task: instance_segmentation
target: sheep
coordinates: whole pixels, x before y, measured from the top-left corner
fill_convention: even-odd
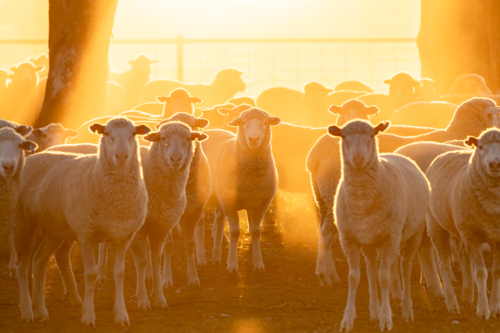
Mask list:
[[[389,86],[389,90],[388,92],[389,96],[395,96],[402,97],[411,98],[415,97],[415,87],[422,87],[420,81],[415,78],[410,74],[406,72],[402,71],[394,75],[389,79],[384,80],[383,83]]]
[[[491,89],[487,86],[483,77],[477,74],[465,74],[460,76],[456,79],[448,92],[448,95],[465,94],[478,94],[493,95]]]
[[[330,106],[329,111],[331,113],[338,116],[336,123],[339,126],[343,126],[347,122],[353,119],[362,119],[369,120],[371,115],[372,116],[376,114],[380,111],[376,106],[372,106],[368,107],[362,102],[355,99],[350,99],[352,100],[347,101],[340,106],[336,106],[334,105]]]
[[[257,106],[261,109],[265,110],[274,116],[280,117],[284,121],[295,124],[307,126],[317,126],[320,119],[320,109],[322,102],[332,90],[325,88],[322,84],[315,82],[310,82],[304,85],[304,93],[291,89],[283,87],[278,87],[267,89],[260,94],[257,99]]]
[[[446,102],[431,101],[433,102],[416,102],[410,103],[396,110],[390,119],[392,124],[403,125],[418,126],[422,127],[424,126],[436,128],[446,128],[451,120],[458,105]]]
[[[246,209],[248,218],[253,251],[253,264],[254,270],[264,270],[260,245],[260,228],[262,220],[277,190],[278,184],[278,179],[271,146],[271,126],[278,126],[282,120],[277,117],[272,117],[268,113],[257,108],[253,108],[242,113],[228,125],[238,127],[237,134],[222,130],[209,130],[205,131],[211,138],[201,144],[209,162],[214,193],[223,212],[215,217],[213,234],[214,238],[213,263],[221,263],[221,245],[226,215],[228,217],[230,230],[230,241],[227,268],[229,272],[238,271],[237,244],[240,234],[238,210]]]
[[[115,116],[128,109],[129,104],[128,99],[128,93],[125,88],[116,82],[108,81],[106,84],[106,94],[105,105],[102,116]]]
[[[349,264],[349,286],[348,299],[340,330],[351,331],[356,316],[355,299],[360,277],[360,251],[364,254],[367,264],[367,273],[369,281],[370,303],[370,315],[372,320],[378,319],[381,330],[392,330],[392,314],[389,297],[389,291],[391,283],[391,266],[397,263],[397,257],[401,248],[401,268],[403,280],[403,294],[401,302],[403,317],[406,321],[414,320],[410,290],[410,282],[412,259],[420,244],[425,225],[425,213],[429,205],[430,187],[424,175],[410,159],[394,154],[379,154],[376,136],[389,126],[389,122],[382,123],[374,127],[367,121],[357,120],[348,123],[342,128],[332,126],[328,128],[329,134],[336,137],[341,137],[342,173],[334,206],[335,217],[342,247]],[[377,270],[382,294],[382,304],[379,303],[377,288]],[[381,252],[380,269],[377,260],[377,251]],[[330,229],[331,225],[322,227]]]
[[[206,139],[207,135],[191,130],[189,126],[180,122],[168,122],[161,126],[158,132],[153,132],[146,136],[145,140],[152,142],[150,148],[142,147],[144,177],[148,193],[148,212],[144,225],[137,233],[131,245],[131,249],[135,257],[137,276],[137,286],[136,293],[139,309],[149,309],[150,305],[145,286],[145,277],[148,254],[147,247],[149,242],[153,272],[153,293],[156,306],[167,309],[167,302],[163,293],[160,275],[160,263],[162,248],[168,233],[177,226],[186,206],[186,186],[191,162],[195,145],[194,140],[202,141]],[[190,283],[196,283],[195,276],[190,276]]]
[[[144,125],[136,126],[130,121],[122,118],[110,120],[106,125],[96,123],[89,127],[91,131],[101,135],[98,155],[85,155],[50,152],[43,152],[29,157],[26,161],[13,229],[15,249],[18,257],[17,273],[21,298],[20,307],[23,321],[48,320],[48,315],[44,299],[45,272],[49,258],[54,254],[68,295],[74,305],[82,303],[77,291],[69,259],[73,241],[78,240],[83,257],[85,280],[85,297],[82,307],[81,323],[95,326],[94,293],[96,278],[96,269],[94,261],[94,249],[98,242],[108,241],[115,243],[115,263],[114,267],[115,287],[115,323],[122,325],[130,323],[125,305],[123,292],[125,255],[130,242],[136,232],[142,225],[146,217],[148,196],[141,169],[136,136],[146,134],[151,130]],[[32,258],[31,251],[32,239],[38,225],[44,229],[44,238],[33,259],[33,310],[28,285],[28,269]]]
[[[141,53],[133,60],[128,61],[128,65],[132,65],[130,69],[122,72],[112,72],[111,75],[112,80],[124,88],[128,95],[128,101],[127,106],[130,108],[137,104],[140,91],[150,80],[151,76],[151,65],[159,62],[156,60],[152,60],[147,54]]]
[[[358,97],[366,94],[366,92],[354,91],[336,91],[327,95],[327,96],[322,102],[320,108],[320,120],[319,125],[331,124],[334,123],[336,118],[330,113],[327,112],[331,106],[340,106],[344,103],[349,100],[358,98]]]
[[[242,104],[232,108],[222,108],[218,109],[218,113],[225,115],[225,125],[221,128],[228,130],[232,132],[236,132],[236,130],[232,127],[227,126],[230,122],[241,115],[241,113],[250,109],[254,107],[248,104]]]
[[[455,139],[465,139],[468,134],[477,135],[486,129],[499,124],[498,115],[500,111],[492,100],[484,98],[474,98],[458,107],[452,120],[446,130],[438,130],[430,133],[412,137],[404,137],[383,133],[378,136],[380,152],[393,152],[400,147],[414,142],[429,141],[444,142]],[[306,160],[306,166],[310,176],[310,183],[319,209],[320,219],[320,228],[324,225],[334,225],[332,210],[337,187],[341,174],[340,166],[341,162],[339,151],[339,140],[323,134],[311,148]],[[325,249],[320,248],[316,269],[316,273],[322,283],[331,284],[332,278],[336,283],[338,279],[328,245],[324,245]],[[442,292],[437,276],[432,270],[427,269],[431,259],[427,256],[427,251],[423,248],[419,250],[419,255],[425,277],[429,287],[434,294],[440,296]]]
[[[233,104],[236,106],[240,105],[245,104],[251,105],[252,107],[256,107],[256,102],[254,98],[252,97],[239,97],[235,98],[232,98],[227,101],[226,104]]]
[[[171,80],[162,79],[148,82],[143,88],[139,96],[139,103],[150,102],[156,100],[156,96],[168,94],[175,89],[179,88],[183,88],[191,94],[200,97],[203,101],[200,106],[207,108],[215,105],[224,103],[238,93],[246,90],[246,85],[241,78],[242,72],[236,69],[224,69],[217,74],[215,80],[210,84],[193,84]]]
[[[33,142],[37,143],[38,147],[37,153],[43,151],[53,146],[66,144],[68,139],[75,138],[78,134],[75,130],[67,129],[62,125],[60,123],[56,124],[53,123],[41,128],[33,130],[27,138]]]
[[[236,106],[235,104],[227,103],[228,104],[217,105],[211,108],[207,109],[202,109],[201,112],[203,118],[209,120],[210,124],[210,128],[215,129],[219,129],[223,128],[226,124],[226,115],[218,111],[222,109],[226,109],[233,110]]]
[[[363,82],[358,80],[350,80],[348,81],[344,81],[339,83],[335,86],[333,90],[336,92],[343,91],[350,91],[356,92],[375,93],[374,89],[370,87],[370,86]]]
[[[419,86],[418,83],[415,87],[415,94],[414,96],[418,98],[425,97],[434,96],[436,95],[435,90],[438,87],[443,83],[439,81],[437,82],[430,78],[422,78],[419,80],[420,84]]]
[[[426,216],[428,232],[436,249],[440,271],[445,291],[445,298],[448,311],[456,313],[460,311],[451,280],[451,258],[450,241],[460,247],[460,259],[463,277],[462,300],[466,308],[471,306],[474,301],[474,277],[478,292],[478,297],[476,315],[482,319],[487,319],[492,315],[497,317],[500,313],[500,300],[498,258],[498,247],[495,251],[492,271],[493,279],[490,303],[488,307],[486,283],[488,274],[483,259],[482,246],[485,241],[491,245],[499,243],[499,235],[498,220],[500,212],[498,205],[499,200],[498,187],[500,172],[500,130],[490,129],[481,134],[478,138],[471,136],[466,140],[466,144],[475,148],[474,151],[467,150],[450,152],[437,157],[428,169],[426,174],[432,187],[431,203]]]
[[[382,121],[390,119],[395,111],[410,103],[418,101],[418,100],[412,97],[393,96],[385,94],[379,93],[372,93],[359,96],[357,99],[363,102],[367,105],[374,105],[378,107],[380,111],[377,115],[372,117],[371,120],[372,124],[376,124]]]
[[[48,77],[49,69],[49,59],[47,54],[46,53],[42,53],[37,56],[37,57],[29,59],[35,66],[44,66],[44,69],[38,72],[40,79],[42,79]]]

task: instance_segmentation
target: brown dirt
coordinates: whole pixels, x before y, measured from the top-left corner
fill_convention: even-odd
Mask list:
[[[186,262],[183,241],[176,237],[173,261],[174,287],[164,291],[171,309],[165,310],[154,308],[147,312],[137,311],[135,296],[135,270],[132,253],[127,253],[125,295],[131,326],[121,327],[115,325],[113,313],[114,289],[111,272],[108,268],[108,283],[96,290],[95,301],[97,320],[97,329],[84,328],[80,323],[80,307],[73,307],[63,294],[63,284],[52,259],[47,273],[46,302],[50,318],[49,322],[25,324],[21,322],[17,281],[8,277],[7,268],[8,256],[1,257],[0,286],[0,332],[238,332],[325,332],[338,331],[346,301],[348,265],[338,244],[334,252],[341,284],[330,287],[321,287],[315,275],[316,245],[316,228],[314,212],[307,204],[309,197],[291,196],[281,193],[279,199],[287,207],[278,213],[278,225],[271,223],[264,229],[262,244],[265,272],[253,272],[251,260],[251,246],[248,232],[243,228],[239,251],[239,272],[227,273],[225,265],[217,266],[209,265],[198,269],[201,287],[188,287],[185,275]],[[412,276],[412,292],[415,321],[408,324],[401,319],[401,309],[392,301],[394,332],[500,332],[500,319],[494,318],[484,321],[477,318],[473,309],[465,310],[459,315],[448,314],[443,301],[435,300],[419,283],[420,268],[415,259]],[[354,332],[379,332],[378,323],[369,321],[367,277],[363,270],[357,297],[357,316]],[[76,246],[72,255],[73,267],[81,297],[84,287],[80,250]],[[210,227],[207,226],[206,239],[207,255],[210,259],[211,246]],[[461,283],[455,283],[455,290],[460,303]],[[227,257],[227,244],[223,250],[223,258]],[[455,270],[455,275],[460,278],[459,270]],[[452,325],[452,321],[458,321],[459,325]],[[487,262],[491,265],[491,259],[488,255]]]

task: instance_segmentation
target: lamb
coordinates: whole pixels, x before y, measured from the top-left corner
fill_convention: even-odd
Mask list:
[[[487,242],[491,245],[499,243],[500,231],[498,227],[500,212],[498,205],[500,198],[498,193],[500,170],[500,130],[490,129],[481,134],[480,138],[470,137],[465,141],[469,146],[474,147],[474,151],[467,150],[450,152],[437,157],[426,172],[432,187],[431,202],[426,218],[428,231],[436,250],[445,292],[446,304],[449,312],[459,313],[460,311],[451,280],[451,256],[450,241],[460,247],[463,280],[462,301],[467,309],[474,301],[474,277],[478,292],[477,316],[482,319],[487,319],[492,315],[497,317],[500,313],[500,298],[498,266],[498,248],[494,253],[494,258],[492,270],[493,280],[490,302],[488,307],[486,283],[488,274],[484,262],[482,251],[482,243]]]
[[[477,95],[478,94],[493,95],[491,89],[487,86],[483,77],[477,74],[465,74],[458,77],[454,82],[452,86],[448,92],[448,95],[465,94],[473,94]]]
[[[413,126],[440,128],[446,128],[448,124],[449,124],[458,105],[446,102],[433,101],[431,102],[416,102],[410,103],[395,111],[391,118],[391,124]]]
[[[254,107],[256,106],[256,102],[254,98],[252,97],[235,97],[237,98],[232,98],[227,101],[226,104],[233,104],[236,106],[244,104],[252,105],[250,106]]]
[[[224,103],[238,93],[246,90],[246,85],[241,78],[242,72],[236,69],[224,69],[217,74],[215,80],[210,84],[193,84],[171,80],[162,79],[148,82],[143,88],[139,96],[139,103],[155,101],[157,96],[168,94],[175,89],[179,88],[183,88],[192,94],[199,97],[203,100],[202,107],[207,108],[211,107],[215,105]]]
[[[320,118],[320,107],[323,101],[332,90],[325,88],[322,84],[315,82],[310,82],[304,85],[304,93],[291,89],[283,87],[276,87],[265,90],[257,97],[257,107],[266,111],[275,116],[282,118],[286,122],[308,126],[317,126]]]
[[[453,118],[447,129],[434,131],[430,133],[412,137],[404,137],[383,133],[378,136],[379,142],[379,148],[381,152],[392,152],[401,147],[414,142],[427,141],[445,142],[456,139],[465,139],[469,133],[477,135],[486,129],[498,125],[500,110],[492,100],[484,98],[474,98],[458,107]],[[310,183],[319,208],[320,220],[320,228],[324,225],[334,225],[332,210],[337,187],[341,174],[341,160],[339,152],[339,140],[324,134],[311,148],[306,160],[307,171],[310,175]],[[327,249],[331,247],[325,245],[325,253],[320,246],[316,272],[322,283],[331,284],[332,278],[336,283],[338,279],[331,256]],[[442,292],[436,273],[426,267],[433,261],[428,256],[426,251],[423,247],[419,254],[428,286],[434,294],[440,296]]]
[[[339,83],[334,87],[334,91],[336,92],[343,91],[351,91],[358,92],[373,93],[375,92],[373,88],[370,87],[370,86],[363,82],[358,80],[351,80],[347,81],[344,81]]]
[[[133,60],[128,61],[128,64],[132,66],[129,70],[121,72],[112,72],[111,74],[112,80],[124,88],[128,95],[128,101],[127,105],[129,109],[138,104],[139,91],[150,81],[151,75],[151,65],[159,62],[156,60],[152,60],[147,54],[141,53]]]
[[[376,136],[388,127],[389,123],[382,123],[374,127],[368,121],[358,120],[347,123],[343,128],[332,126],[328,128],[330,135],[342,138],[342,177],[339,184],[334,211],[342,247],[349,263],[349,288],[348,299],[340,330],[351,331],[356,316],[355,299],[360,277],[359,261],[361,250],[366,258],[370,297],[370,315],[372,320],[378,319],[381,330],[392,330],[392,313],[389,297],[389,291],[391,283],[391,266],[397,265],[397,257],[401,248],[401,268],[403,280],[403,294],[401,302],[403,317],[406,321],[413,321],[413,314],[410,290],[410,280],[413,257],[419,247],[425,226],[425,213],[429,205],[430,187],[424,175],[410,159],[394,154],[379,154]],[[377,289],[377,270],[382,294],[382,303],[380,307]],[[377,251],[381,253],[380,267],[378,270]],[[324,224],[323,228],[332,228]]]
[[[21,298],[20,307],[23,321],[48,320],[48,315],[44,299],[45,272],[49,258],[54,254],[68,295],[74,305],[82,303],[77,291],[69,259],[73,240],[78,240],[83,257],[85,278],[85,297],[82,307],[82,324],[95,326],[94,293],[96,278],[96,269],[94,261],[94,250],[98,242],[106,241],[115,243],[115,263],[114,267],[115,287],[115,322],[121,325],[130,324],[125,305],[123,291],[125,254],[131,240],[146,218],[148,196],[141,169],[136,136],[146,134],[151,130],[144,125],[136,126],[128,120],[121,118],[110,120],[106,125],[94,124],[90,127],[91,131],[101,135],[98,155],[84,155],[49,152],[43,152],[29,157],[26,162],[13,230],[15,247],[18,257],[17,273]],[[34,233],[39,225],[44,229],[44,238],[33,259],[33,310],[28,285],[28,271],[32,257],[31,250]]]
[[[150,148],[142,147],[142,151],[144,176],[148,194],[147,216],[144,225],[137,233],[132,243],[131,249],[135,257],[137,276],[137,286],[136,293],[139,309],[149,309],[150,305],[147,295],[145,284],[145,278],[148,255],[147,249],[149,240],[153,273],[153,293],[156,306],[167,309],[167,302],[164,296],[160,276],[160,262],[162,249],[167,235],[178,225],[187,205],[186,192],[186,186],[195,144],[194,140],[202,141],[206,139],[207,135],[191,130],[189,126],[177,121],[166,123],[160,127],[159,131],[153,132],[146,136],[145,140],[152,142]],[[196,277],[190,274],[190,282],[196,283]],[[193,251],[188,250],[192,260]],[[194,264],[191,260],[190,264]]]
[[[36,129],[28,136],[28,139],[34,142],[39,146],[37,152],[43,151],[53,146],[66,144],[68,139],[78,136],[78,132],[71,129],[67,129],[62,125],[60,123],[56,124],[52,123],[42,128]]]
[[[226,115],[218,111],[224,109],[228,109],[233,110],[236,106],[235,104],[227,103],[228,104],[217,105],[211,108],[207,109],[202,109],[201,112],[203,118],[209,120],[210,124],[210,128],[215,129],[219,129],[223,128],[226,124]]]
[[[253,264],[254,270],[264,270],[260,245],[260,228],[262,220],[277,190],[278,184],[278,179],[271,146],[271,126],[277,126],[282,121],[277,117],[272,117],[268,113],[257,108],[253,108],[244,112],[227,125],[238,127],[237,134],[222,130],[209,130],[205,131],[211,138],[202,144],[203,150],[208,158],[212,179],[214,193],[223,213],[217,215],[214,224],[214,238],[213,263],[221,263],[221,245],[226,215],[228,217],[230,230],[230,240],[227,270],[231,272],[238,270],[237,251],[237,245],[240,233],[238,210],[246,209],[248,218],[253,251]]]

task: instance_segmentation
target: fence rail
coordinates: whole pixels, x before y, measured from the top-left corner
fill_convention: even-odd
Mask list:
[[[340,81],[348,79],[359,79],[365,81],[378,90],[384,89],[382,80],[401,70],[405,70],[417,76],[420,74],[420,63],[415,38],[357,38],[353,39],[337,38],[290,38],[210,39],[184,38],[180,36],[176,38],[158,39],[115,39],[111,41],[109,57],[114,69],[123,70],[129,66],[125,63],[143,51],[152,57],[162,61],[153,68],[153,78],[175,78],[182,81],[211,82],[220,69],[228,67],[237,67],[245,72],[244,78],[248,85],[248,90],[245,94],[254,95],[271,86],[281,85],[299,89],[306,82],[313,80],[319,81],[330,87]],[[48,50],[48,40],[5,40],[0,40],[0,67],[7,67]]]

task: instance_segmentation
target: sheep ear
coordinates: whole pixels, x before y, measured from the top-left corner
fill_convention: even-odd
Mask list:
[[[282,120],[278,117],[270,117],[269,120],[269,124],[272,126],[276,126],[280,124]]]
[[[465,143],[465,144],[471,147],[473,146],[478,147],[478,139],[474,137],[470,136],[464,141]]]
[[[194,141],[196,139],[201,142],[202,141],[206,140],[208,137],[209,136],[203,133],[197,132],[192,132],[191,135],[191,140]]]
[[[209,124],[209,120],[201,118],[198,118],[196,121],[195,126],[201,129],[206,128]]]
[[[35,67],[35,71],[38,72],[42,71],[46,68],[45,67],[44,65],[40,65],[40,66]]]
[[[148,126],[144,125],[137,125],[139,126],[135,126],[136,130],[136,134],[139,135],[145,135],[151,132],[151,130]]]
[[[190,102],[194,104],[196,103],[200,103],[203,101],[199,98],[195,97],[191,97],[190,100]]]
[[[222,115],[225,116],[227,116],[232,110],[233,109],[220,108],[222,109],[218,109],[217,112]]]
[[[169,101],[169,97],[167,96],[157,96],[156,98],[158,102],[160,102],[164,103],[168,101]]]
[[[22,144],[22,148],[23,150],[32,151],[30,152],[35,153],[35,151],[38,147],[38,145],[34,142],[29,140],[25,140]]]
[[[97,123],[94,124],[89,127],[89,129],[90,131],[95,134],[100,134],[100,135],[104,134],[105,128],[105,126]]]
[[[9,67],[9,70],[13,72],[14,73],[16,73],[17,69],[17,67],[15,66],[11,66],[13,67]]]
[[[331,136],[335,136],[340,137],[342,136],[341,132],[341,128],[338,127],[334,125],[329,127],[328,128],[328,132]]]
[[[152,132],[142,138],[145,140],[151,142],[158,142],[160,140],[160,136],[159,132]]]
[[[373,105],[374,106],[367,107],[367,115],[372,116],[378,114],[380,110],[379,109],[377,106]]]
[[[340,115],[341,113],[342,108],[339,106],[331,105],[328,110],[331,113],[335,115]]]
[[[22,136],[26,136],[30,134],[32,132],[33,128],[30,126],[23,125],[19,125],[14,129],[15,131],[16,132]]]
[[[236,127],[240,125],[242,122],[242,121],[241,117],[236,117],[236,118],[231,121],[231,122],[226,125],[231,126],[232,126]]]
[[[67,129],[65,133],[66,135],[66,137],[73,138],[79,135],[80,134],[76,131],[71,129]]]
[[[379,123],[374,129],[375,132],[374,135],[380,134],[379,133],[384,131],[389,127],[390,123],[389,121],[385,122],[385,123],[383,122]]]
[[[42,130],[38,129],[34,129],[31,133],[34,137],[38,137],[42,135]]]
[[[389,85],[390,85],[391,81],[391,79],[387,79],[383,81],[384,84]]]

